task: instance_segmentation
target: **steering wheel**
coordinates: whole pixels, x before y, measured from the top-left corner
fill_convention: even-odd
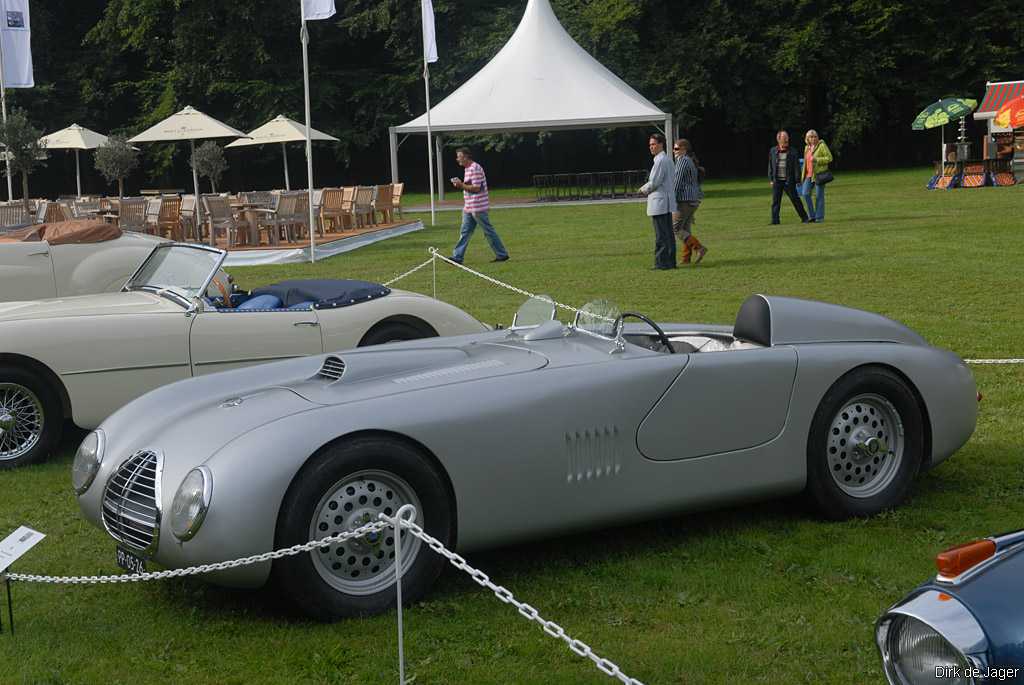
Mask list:
[[[619,316],[616,322],[616,329],[625,318],[630,317],[641,320],[655,330],[662,345],[667,349],[670,354],[674,354],[675,350],[672,346],[667,336],[661,328],[652,320],[645,315],[633,312],[622,312]]]
[[[232,301],[230,295],[230,290],[228,285],[223,280],[218,277],[214,277],[213,281],[212,281],[220,292],[223,300],[223,308],[229,308],[233,307]]]

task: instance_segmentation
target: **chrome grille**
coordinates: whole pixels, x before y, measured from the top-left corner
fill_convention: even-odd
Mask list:
[[[337,381],[342,377],[345,371],[345,364],[343,360],[337,357],[331,356],[326,359],[317,375],[330,381]]]
[[[104,525],[109,534],[128,548],[141,552],[154,552],[158,541],[161,516],[160,499],[160,476],[162,468],[162,455],[150,450],[142,450],[129,457],[109,479],[104,493],[102,515]]]

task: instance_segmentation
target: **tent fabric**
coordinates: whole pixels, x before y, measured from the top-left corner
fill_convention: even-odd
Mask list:
[[[46,224],[42,224],[6,233],[3,237],[2,242],[32,242],[45,241],[52,245],[97,243],[116,239],[122,235],[122,231],[115,225],[95,220],[73,220]]]
[[[511,38],[492,60],[457,90],[431,109],[431,129],[438,132],[455,131],[493,132],[591,128],[665,121],[668,116],[580,47],[559,23],[548,0],[529,0],[521,22]],[[426,132],[426,113],[394,129],[398,134]]]
[[[991,83],[987,85],[986,92],[981,104],[975,112],[975,118],[992,118],[1002,105],[1013,98],[1024,94],[1024,80],[1020,81]]]

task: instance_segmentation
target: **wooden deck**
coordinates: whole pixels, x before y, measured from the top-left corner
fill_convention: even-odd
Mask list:
[[[346,230],[341,232],[332,232],[322,236],[318,233],[315,238],[315,242],[318,246],[345,239],[416,223],[415,219],[402,219],[396,222],[379,224]],[[229,249],[224,239],[218,239],[215,247],[222,249],[228,249],[232,252],[238,251],[281,250],[304,248],[308,248],[310,243],[308,239],[296,242],[280,242],[277,246],[263,242],[258,245],[239,245],[233,246]]]

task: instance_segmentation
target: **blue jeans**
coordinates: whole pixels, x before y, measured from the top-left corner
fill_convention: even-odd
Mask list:
[[[482,226],[485,236],[498,259],[508,258],[508,253],[503,245],[501,240],[490,221],[488,211],[472,213],[463,212],[460,233],[460,238],[451,256],[454,261],[462,262],[470,239],[478,223]]]
[[[825,189],[824,185],[815,183],[811,178],[805,178],[801,186],[801,192],[807,207],[809,217],[819,222],[824,220],[825,198]],[[812,202],[812,186],[817,188],[816,201]]]

